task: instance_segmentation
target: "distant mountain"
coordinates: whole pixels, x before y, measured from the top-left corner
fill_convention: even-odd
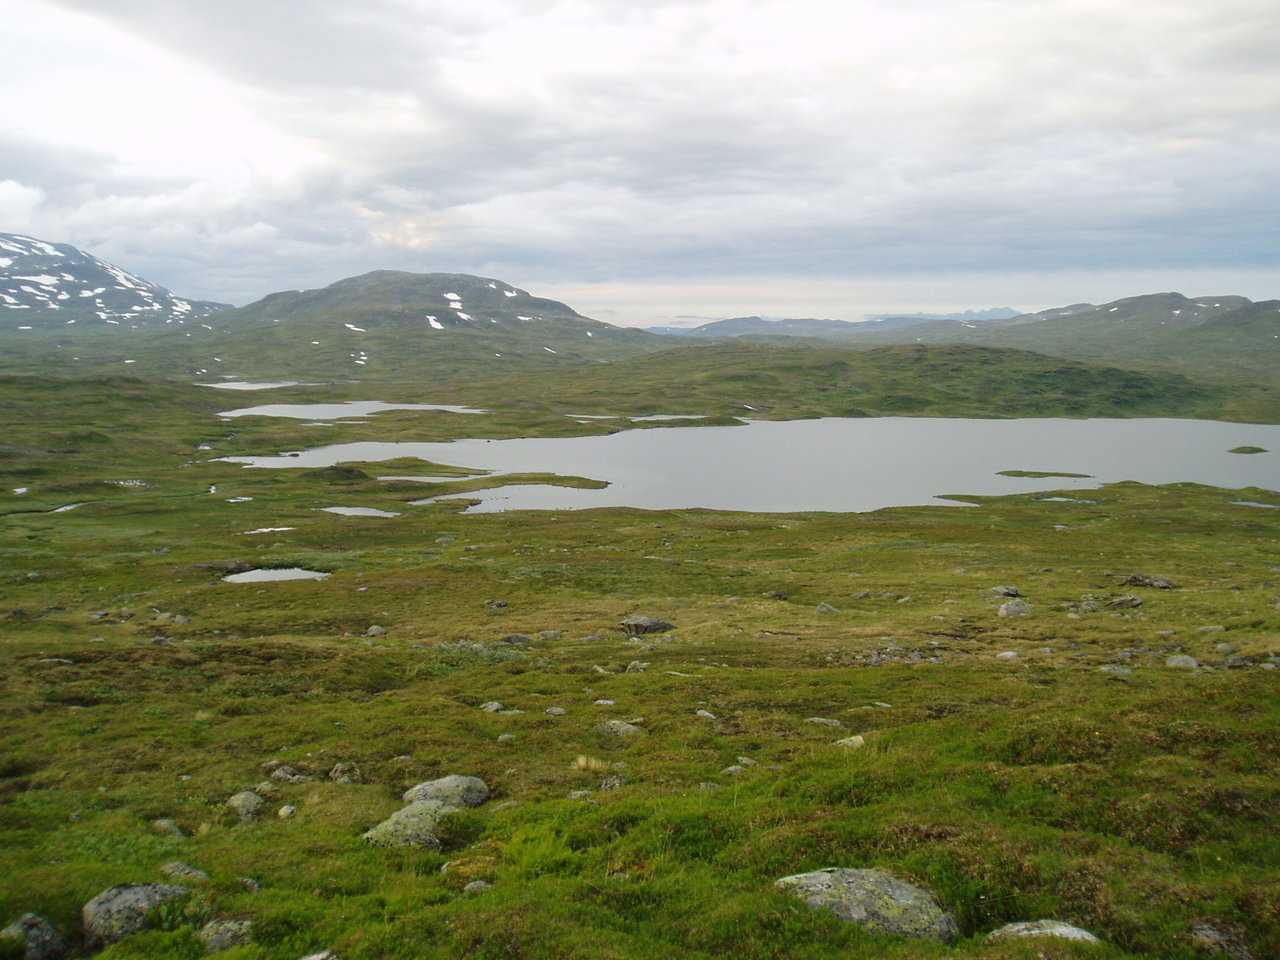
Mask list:
[[[1125,298],[1101,305],[1076,304],[1002,320],[991,320],[974,323],[949,320],[930,322],[868,338],[839,338],[845,345],[897,343],[967,343],[1022,349],[1080,360],[1148,368],[1178,369],[1193,373],[1215,372],[1218,376],[1249,370],[1267,381],[1280,379],[1280,301],[1272,300],[1255,303],[1244,297],[1228,295],[1189,298],[1178,293],[1169,292]]]
[[[925,313],[895,314],[880,314],[870,315],[869,319],[875,321],[894,321],[953,320],[974,322],[988,320],[1006,319],[1019,316],[1019,311],[1009,307],[1000,307],[981,310],[966,310],[961,312],[941,314]]]
[[[182,298],[157,285],[67,244],[51,243],[18,234],[0,233],[0,330],[46,331],[72,324],[129,328],[178,323],[230,309],[230,305]]]
[[[646,332],[659,335],[684,335],[689,333],[695,328],[689,327],[665,326],[654,326],[643,328]]]
[[[688,330],[688,336],[716,339],[734,337],[779,336],[802,337],[829,337],[852,331],[861,324],[841,320],[804,318],[800,319],[767,319],[756,316],[713,321]]]
[[[438,377],[613,359],[670,347],[671,341],[639,330],[621,328],[583,316],[564,303],[539,297],[497,279],[460,274],[377,271],[336,282],[320,289],[274,293],[254,303],[203,317],[198,323],[162,325],[143,337],[86,336],[80,326],[66,327],[25,346],[22,337],[9,337],[0,363],[5,369],[28,368],[36,363],[61,362],[85,371],[129,363],[131,372],[170,376],[321,379]]]

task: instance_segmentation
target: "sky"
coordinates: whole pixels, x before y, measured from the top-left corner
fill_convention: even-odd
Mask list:
[[[1280,7],[1268,0],[346,0],[0,0],[6,42],[0,77],[0,230],[73,244],[187,297],[245,304],[277,290],[313,288],[374,269],[478,273],[563,301],[589,316],[624,325],[685,324],[742,315],[860,319],[869,314],[1010,306],[1023,311],[1162,291],[1280,298]]]

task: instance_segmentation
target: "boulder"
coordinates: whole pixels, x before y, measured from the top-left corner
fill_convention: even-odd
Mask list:
[[[442,845],[434,830],[447,815],[458,811],[458,806],[438,800],[427,799],[416,801],[398,811],[379,824],[363,834],[363,839],[372,845],[387,847],[401,847],[416,846],[439,850]]]
[[[159,869],[160,872],[171,878],[178,880],[206,880],[210,877],[206,872],[193,867],[181,861],[174,861],[163,864]]]
[[[363,783],[363,775],[357,764],[353,762],[337,762],[327,775],[331,781],[339,783]]]
[[[1029,921],[1009,923],[991,932],[987,937],[988,941],[993,942],[1009,939],[1029,937],[1054,937],[1092,943],[1100,943],[1097,937],[1085,930],[1063,922],[1049,919],[1035,921]]]
[[[625,636],[635,636],[653,633],[659,633],[675,629],[674,625],[666,621],[653,617],[641,615],[634,615],[619,622]]]
[[[610,720],[596,725],[595,730],[606,735],[618,737],[626,737],[641,732],[641,728],[633,724],[620,720]]]
[[[249,945],[252,941],[253,920],[217,919],[206,924],[197,934],[205,944],[208,951],[212,953],[228,950],[234,947]]]
[[[1000,585],[988,589],[985,595],[987,599],[993,600],[1019,597],[1022,596],[1018,587],[1006,585]]]
[[[1161,589],[1176,589],[1177,585],[1166,576],[1135,573],[1124,580],[1122,585],[1146,587]]]
[[[259,811],[264,804],[263,798],[253,791],[242,791],[229,798],[226,802],[226,806],[232,809],[237,815],[241,823],[247,823],[256,819]]]
[[[826,602],[822,602],[815,608],[815,613],[821,615],[835,615],[839,613],[838,608]]]
[[[1176,654],[1166,658],[1166,666],[1172,668],[1191,669],[1195,669],[1200,666],[1199,662],[1194,657],[1183,654]]]
[[[865,738],[861,735],[855,735],[834,742],[834,745],[847,749],[859,749],[865,746]]]
[[[60,932],[50,921],[34,913],[26,913],[16,921],[0,931],[0,943],[9,942],[16,942],[22,945],[24,960],[61,960],[67,955],[67,946]]]
[[[178,839],[182,839],[187,836],[175,820],[165,818],[154,820],[152,826],[158,834]]]
[[[82,908],[85,953],[95,952],[149,926],[156,909],[166,903],[190,894],[190,888],[171,884],[124,884],[108,889],[94,898]]]
[[[826,911],[843,920],[855,923],[870,930],[948,943],[959,935],[956,920],[940,906],[928,891],[884,872],[872,869],[828,868],[808,873],[784,877],[774,882],[776,887],[801,899],[812,908]]]
[[[483,780],[476,777],[460,775],[450,775],[443,778],[418,784],[405,792],[402,798],[406,803],[423,800],[433,800],[459,807],[474,807],[482,805],[491,797],[490,790]]]
[[[998,609],[997,614],[1001,617],[1006,617],[1025,616],[1030,614],[1030,607],[1024,600],[1018,599],[1011,599],[1001,605]]]

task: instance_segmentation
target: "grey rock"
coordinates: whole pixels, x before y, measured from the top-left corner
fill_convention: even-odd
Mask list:
[[[252,942],[253,920],[216,919],[206,924],[198,933],[199,938],[205,943],[207,950],[211,953],[224,951],[235,947],[248,945]]]
[[[695,712],[695,716],[705,719],[714,720],[718,719],[714,714],[707,710],[703,709],[700,709]]]
[[[828,868],[818,871],[785,877],[774,882],[776,887],[802,899],[812,908],[827,911],[840,919],[858,924],[871,930],[948,943],[960,934],[955,919],[944,911],[928,891],[884,872],[871,869]]]
[[[190,894],[190,888],[169,884],[124,884],[109,889],[96,896],[82,908],[82,914],[85,948],[87,953],[95,952],[149,926],[154,912],[161,905]]]
[[[387,629],[379,625],[371,625],[363,636],[368,637],[379,637],[387,635]]]
[[[1181,654],[1177,654],[1171,656],[1166,659],[1166,667],[1188,669],[1194,669],[1200,666],[1199,662],[1192,656]]]
[[[460,807],[477,807],[488,801],[491,795],[490,790],[483,780],[476,777],[455,774],[422,783],[408,789],[401,798],[407,803],[423,800],[434,800]]]
[[[248,877],[239,877],[237,880],[245,891],[254,894],[262,892],[262,886],[256,879]]]
[[[0,943],[7,941],[16,941],[24,946],[23,960],[61,960],[67,955],[67,945],[59,930],[48,920],[35,913],[26,913],[16,921],[0,931]]]
[[[816,724],[834,728],[843,728],[844,724],[840,721],[834,719],[818,717],[810,717],[805,720],[806,723]]]
[[[1133,673],[1132,668],[1118,664],[1108,664],[1099,668],[1100,672],[1104,672],[1119,676],[1126,676]]]
[[[493,885],[483,880],[476,880],[468,883],[463,888],[464,893],[473,895],[482,893],[492,889]]]
[[[302,783],[313,782],[315,778],[309,775],[303,774],[291,766],[285,765],[281,765],[270,773],[271,778],[278,781],[292,783]]]
[[[610,720],[596,725],[595,730],[606,735],[618,737],[624,737],[636,734],[641,732],[641,728],[633,724],[620,720]]]
[[[324,951],[301,958],[301,960],[340,960],[339,954],[331,950],[327,949]]]
[[[637,660],[630,662],[623,672],[629,674],[643,672],[650,666],[650,662],[642,662]]]
[[[1007,660],[1015,660],[1020,658],[1020,654],[1016,651],[1003,651],[995,655],[996,659]]]
[[[822,602],[815,608],[815,613],[821,615],[837,615],[840,611],[836,607],[826,602]]]
[[[1209,953],[1225,956],[1233,960],[1255,960],[1255,956],[1248,946],[1240,932],[1228,929],[1225,925],[1215,926],[1206,922],[1201,922],[1191,926],[1190,939],[1193,945]]]
[[[1177,585],[1166,576],[1135,573],[1123,581],[1123,585],[1146,587],[1161,589],[1176,589]]]
[[[153,821],[152,825],[156,832],[161,835],[179,839],[184,839],[186,835],[177,822],[171,819],[164,818]]]
[[[490,701],[483,704],[481,704],[479,709],[485,712],[498,712],[504,710],[505,706],[501,702],[495,701]]]
[[[523,634],[514,633],[503,636],[499,642],[504,644],[515,645],[527,644],[534,642],[533,637]]]
[[[434,830],[446,816],[459,810],[459,806],[434,799],[416,800],[395,813],[362,835],[364,840],[372,845],[386,847],[402,847],[417,846],[437,850],[441,849],[441,843]]]
[[[635,615],[622,620],[619,624],[625,636],[636,636],[654,633],[659,633],[675,629],[674,625],[658,618],[642,615]]]
[[[236,813],[241,823],[252,822],[257,816],[265,801],[256,793],[252,791],[240,791],[227,800],[226,805]]]
[[[297,807],[293,805],[283,805],[277,812],[278,819],[284,820],[293,818],[297,812]]]
[[[859,749],[865,746],[865,738],[861,735],[855,735],[834,742],[834,745],[842,747],[846,749]]]
[[[174,879],[181,880],[206,880],[210,878],[206,872],[193,867],[181,861],[174,861],[163,864],[159,869],[160,872]]]
[[[727,767],[720,771],[722,775],[733,776],[744,771],[746,769],[744,766],[735,764]]]
[[[1114,598],[1106,602],[1105,606],[1109,609],[1136,609],[1142,606],[1144,602],[1142,598],[1129,595]]]
[[[551,630],[544,630],[539,632],[540,639],[550,641],[562,639],[565,631],[557,629],[553,629]]]
[[[619,789],[624,786],[629,782],[627,777],[622,774],[613,774],[602,781],[599,789],[603,791],[610,791]]]
[[[1030,614],[1030,607],[1024,600],[1018,599],[1012,599],[999,606],[996,614],[1001,617],[1006,617],[1025,616]]]
[[[358,765],[353,762],[337,762],[327,775],[331,781],[339,783],[363,783],[363,775]]]
[[[1214,649],[1217,654],[1228,657],[1235,654],[1237,651],[1233,644],[1226,642],[1221,642],[1216,644]]]
[[[986,598],[993,600],[1007,598],[1014,598],[1022,596],[1018,587],[1013,586],[1001,585],[990,588],[986,592]]]
[[[1198,632],[1205,633],[1216,633],[1225,631],[1225,626],[1221,625],[1206,625],[1197,628]]]
[[[616,701],[609,699],[597,699],[593,701],[593,705],[602,706],[612,706],[616,705]]]
[[[557,717],[566,715],[567,711],[565,708],[559,707],[550,707],[544,711],[546,715]]]
[[[1008,939],[1028,937],[1054,937],[1091,943],[1101,943],[1097,937],[1085,930],[1060,921],[1045,919],[1044,920],[1009,923],[991,932],[986,939],[991,942],[997,942]]]

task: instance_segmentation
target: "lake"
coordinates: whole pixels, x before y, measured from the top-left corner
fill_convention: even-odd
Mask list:
[[[607,506],[671,509],[698,507],[759,512],[864,511],[890,506],[942,503],[940,495],[1025,493],[1040,490],[1082,490],[1125,479],[1151,484],[1191,482],[1235,489],[1245,487],[1280,489],[1280,426],[1172,419],[1075,419],[827,418],[796,421],[755,421],[737,427],[672,427],[628,430],[604,436],[497,440],[468,439],[444,443],[364,442],[323,446],[274,457],[233,457],[224,459],[260,468],[308,468],[409,457],[502,473],[532,472],[582,476],[609,482],[606,489],[586,490],[539,485],[507,487],[465,495],[464,499],[483,499],[476,512],[527,509],[567,510]],[[997,475],[1004,470],[1088,473],[1088,478],[1016,478]],[[1274,452],[1248,456],[1227,452],[1241,445],[1255,445]]]

